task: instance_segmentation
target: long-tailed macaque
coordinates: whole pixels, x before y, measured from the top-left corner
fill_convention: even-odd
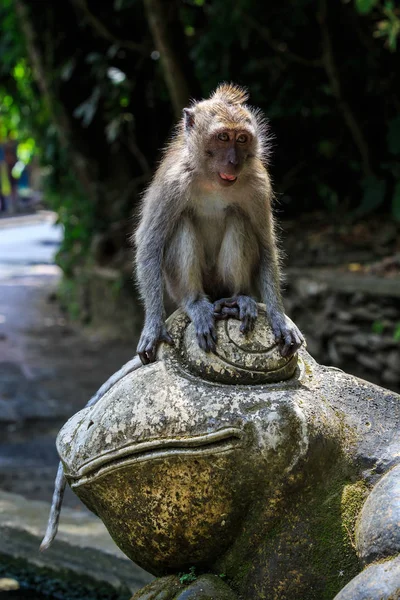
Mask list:
[[[221,84],[209,99],[194,103],[186,109],[173,139],[166,147],[163,158],[143,199],[141,220],[135,236],[137,277],[145,308],[145,322],[137,350],[144,365],[154,360],[159,342],[174,343],[165,326],[163,295],[164,282],[171,297],[184,308],[194,325],[199,345],[206,351],[214,351],[216,347],[215,319],[232,316],[241,319],[241,331],[245,334],[253,329],[257,313],[256,296],[265,303],[271,326],[283,356],[291,356],[305,340],[297,327],[286,320],[281,297],[278,252],[276,244],[271,203],[273,196],[270,179],[265,164],[269,149],[266,123],[259,111],[247,106],[248,92],[233,84]]]

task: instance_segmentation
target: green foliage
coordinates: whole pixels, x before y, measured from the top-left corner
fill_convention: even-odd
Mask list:
[[[382,321],[378,320],[374,322],[373,323],[371,327],[373,333],[379,334],[381,334],[383,333],[385,329],[385,325]]]
[[[394,334],[393,333],[393,338],[395,341],[400,342],[400,323],[397,323],[395,327]]]
[[[370,13],[375,9],[378,16],[379,20],[375,22],[375,26],[374,37],[385,39],[386,45],[389,50],[394,51],[397,49],[397,40],[400,34],[400,7],[394,2],[385,0],[384,2],[377,0],[355,0],[357,11],[362,15],[366,15]]]
[[[357,9],[360,14],[366,14],[368,13],[375,7],[379,0],[356,0],[356,5]]]
[[[194,582],[197,578],[197,576],[195,572],[196,568],[194,566],[189,568],[189,572],[187,573],[182,573],[178,574],[179,579],[182,584],[188,584]]]

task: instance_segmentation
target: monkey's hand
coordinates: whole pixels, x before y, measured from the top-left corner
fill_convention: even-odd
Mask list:
[[[270,321],[273,333],[277,342],[279,343],[281,356],[289,358],[294,355],[300,347],[305,341],[303,336],[297,326],[289,320],[288,321],[283,313],[272,313],[270,316]]]
[[[256,301],[251,297],[243,295],[240,295],[229,298],[224,298],[215,302],[214,303],[214,315],[216,319],[225,319],[231,317],[241,321],[240,331],[245,334],[254,330],[256,319],[258,315],[258,309]]]
[[[192,322],[195,329],[197,340],[200,348],[206,352],[215,352],[217,339],[214,320],[214,305],[206,298],[203,297],[186,304],[185,309]]]
[[[173,340],[168,332],[164,323],[163,322],[148,320],[150,321],[146,321],[141,335],[137,349],[137,352],[143,364],[145,365],[155,361],[156,357],[156,351],[159,343],[164,342],[170,345],[173,345]]]

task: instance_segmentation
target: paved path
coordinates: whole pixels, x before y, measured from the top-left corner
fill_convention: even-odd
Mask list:
[[[61,275],[59,269],[54,263],[54,257],[62,237],[62,229],[54,224],[55,216],[47,211],[35,215],[0,219],[0,489],[22,494],[31,499],[50,500],[58,459],[55,449],[55,437],[62,424],[75,412],[80,409],[107,378],[132,356],[133,347],[103,340],[93,333],[88,335],[79,328],[70,325],[55,300],[55,294]],[[81,503],[69,492],[66,503],[79,508]]]

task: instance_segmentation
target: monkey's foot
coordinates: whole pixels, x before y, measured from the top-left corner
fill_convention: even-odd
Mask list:
[[[286,319],[284,314],[278,313],[270,315],[271,326],[275,337],[280,347],[280,352],[283,357],[289,357],[293,356],[305,341],[303,336],[295,324],[287,320]]]
[[[216,319],[225,319],[229,317],[241,320],[240,331],[245,334],[254,330],[256,319],[258,315],[258,309],[256,301],[251,297],[243,295],[240,295],[229,298],[224,298],[214,302],[214,315]]]
[[[170,345],[173,345],[173,340],[168,332],[164,323],[149,321],[151,322],[145,323],[139,342],[137,349],[137,352],[143,364],[145,365],[155,361],[156,357],[156,351],[159,343],[164,342]]]
[[[200,347],[202,349],[206,352],[215,352],[217,339],[216,335],[214,319],[214,308],[212,303],[205,298],[201,298],[187,304],[185,308],[188,315],[193,323],[196,333],[197,340]]]

